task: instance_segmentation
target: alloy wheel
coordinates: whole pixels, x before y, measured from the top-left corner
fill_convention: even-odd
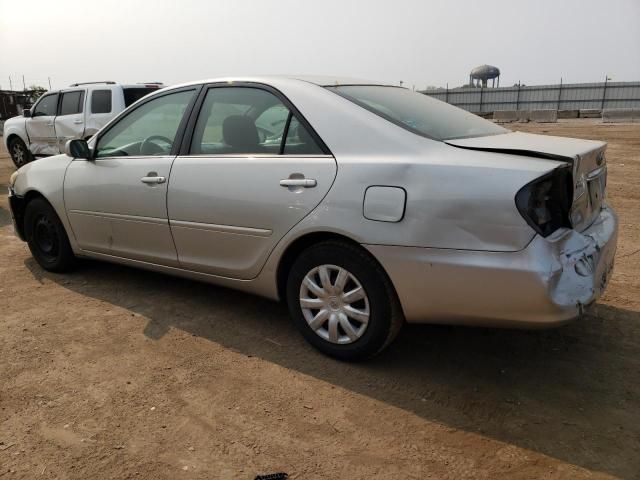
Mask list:
[[[26,152],[24,146],[19,142],[17,142],[12,145],[11,151],[11,155],[13,159],[16,166],[19,167],[23,166],[26,162]]]

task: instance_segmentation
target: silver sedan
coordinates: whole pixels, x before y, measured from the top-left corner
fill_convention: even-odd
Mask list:
[[[514,133],[474,115],[407,89],[376,83],[323,78],[246,77],[196,82],[163,89],[133,104],[88,141],[70,140],[64,154],[26,164],[10,178],[10,202],[16,230],[43,269],[59,272],[70,270],[78,257],[91,257],[213,283],[288,302],[291,316],[306,339],[324,353],[346,360],[375,355],[391,342],[404,322],[530,327],[557,325],[575,318],[602,294],[612,269],[617,237],[617,218],[605,200],[606,175],[605,144],[601,142]]]

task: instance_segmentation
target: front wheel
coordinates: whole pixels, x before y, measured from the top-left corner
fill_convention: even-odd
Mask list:
[[[306,339],[319,350],[330,356],[344,360],[357,360],[370,357],[382,351],[395,337],[404,321],[399,302],[389,279],[379,264],[360,247],[339,241],[328,241],[313,246],[302,252],[292,266],[287,283],[287,301],[290,312],[298,328]]]
[[[8,146],[10,155],[16,167],[19,168],[33,160],[33,156],[22,140],[19,138],[15,138],[10,141]]]
[[[75,258],[63,225],[52,206],[41,198],[35,198],[28,203],[25,210],[25,230],[28,246],[33,256],[41,267],[48,271],[63,272],[71,270],[75,264]]]

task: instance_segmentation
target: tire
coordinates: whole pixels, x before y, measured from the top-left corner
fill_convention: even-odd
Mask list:
[[[339,241],[327,241],[312,246],[303,251],[294,262],[287,278],[287,302],[290,313],[297,327],[308,342],[323,353],[337,359],[354,361],[369,358],[379,353],[393,341],[404,322],[404,317],[395,291],[388,277],[376,260],[360,247]],[[313,283],[310,289],[310,279]]]
[[[18,137],[11,140],[8,146],[10,155],[16,168],[19,168],[28,163],[32,161],[35,158],[33,156],[22,140]]]
[[[55,272],[65,272],[71,270],[75,266],[76,260],[72,250],[64,227],[52,206],[40,197],[30,201],[26,206],[24,225],[27,242],[32,255],[41,267],[48,271]]]

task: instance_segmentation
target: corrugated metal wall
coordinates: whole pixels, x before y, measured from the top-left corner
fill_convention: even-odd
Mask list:
[[[598,83],[568,84],[491,88],[475,88],[469,87],[450,89],[435,89],[421,92],[433,97],[473,112],[490,112],[498,110],[526,110],[549,109],[568,110],[581,109],[622,108],[640,108],[640,82],[606,82]]]

